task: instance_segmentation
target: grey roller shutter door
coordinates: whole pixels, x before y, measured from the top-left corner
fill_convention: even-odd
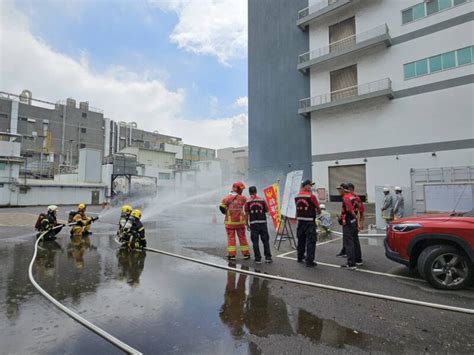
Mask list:
[[[366,167],[365,163],[360,165],[355,165],[341,166],[329,167],[329,192],[330,196],[338,196],[339,194],[337,188],[341,183],[345,183],[350,182],[354,184],[358,195],[366,195],[367,191],[366,178]]]

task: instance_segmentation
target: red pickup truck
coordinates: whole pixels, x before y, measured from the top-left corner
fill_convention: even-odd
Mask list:
[[[445,214],[412,216],[395,221],[388,226],[385,242],[386,256],[390,259],[412,268],[417,268],[420,275],[436,288],[454,290],[465,288],[471,284],[474,273],[474,209],[469,212]]]

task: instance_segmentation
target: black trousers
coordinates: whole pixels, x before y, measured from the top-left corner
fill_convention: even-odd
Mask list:
[[[261,260],[261,255],[259,247],[259,239],[261,239],[263,245],[265,258],[268,259],[272,258],[269,241],[269,235],[267,225],[266,223],[255,223],[250,225],[250,229],[251,241],[252,241],[255,258],[255,260]]]
[[[343,226],[343,247],[346,253],[347,257],[347,264],[351,266],[355,266],[356,260],[356,244],[358,245],[359,255],[360,258],[360,245],[358,237],[357,228],[357,223],[348,223]]]
[[[43,240],[46,241],[54,240],[56,239],[56,235],[62,230],[62,226],[61,228],[57,228],[53,230],[49,230],[38,232],[36,236],[37,239],[43,235]]]
[[[303,260],[301,259],[306,258],[306,263],[310,264],[314,262],[316,249],[316,242],[317,238],[316,225],[314,221],[298,221],[297,232],[298,245],[297,246],[297,256],[298,260]]]
[[[354,244],[355,262],[358,262],[356,263],[362,262],[362,258],[360,242],[359,237],[359,231],[356,229],[354,237]],[[347,254],[343,243],[343,246],[340,252],[342,254]]]

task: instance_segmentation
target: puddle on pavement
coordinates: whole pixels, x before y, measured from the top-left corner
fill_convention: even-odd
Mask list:
[[[241,353],[253,353],[261,351],[255,338],[249,345],[249,337],[265,338],[271,335],[283,336],[294,342],[301,336],[316,344],[322,344],[336,349],[350,347],[365,351],[387,350],[385,340],[345,327],[332,320],[322,319],[302,309],[288,307],[283,300],[273,295],[270,290],[271,281],[232,272],[226,272],[156,254],[119,250],[110,236],[102,236],[71,239],[66,235],[56,241],[42,243],[35,266],[34,274],[37,281],[56,298],[89,320],[126,342],[144,352],[163,353],[175,352],[220,353],[232,352]],[[45,299],[38,303],[38,296],[28,281],[26,271],[32,249],[31,242],[18,244],[8,250],[0,249],[5,267],[0,275],[1,288],[7,291],[0,307],[0,323],[11,332],[28,318],[41,326],[35,332],[42,334],[41,325],[49,319],[42,319],[40,310],[54,309]],[[87,331],[78,332],[78,327],[62,327],[65,322],[72,322],[65,316],[58,316],[56,327],[61,330],[55,338],[65,338],[60,341],[52,341],[56,332],[48,336],[50,343],[43,344],[49,352],[59,351],[70,334],[76,333],[76,341],[82,344],[70,352],[77,352],[96,342],[96,336]],[[11,339],[1,334],[8,334],[1,331],[0,343],[8,343]]]

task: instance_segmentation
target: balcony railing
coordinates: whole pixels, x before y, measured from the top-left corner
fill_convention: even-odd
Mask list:
[[[343,89],[320,95],[300,100],[299,105],[300,113],[306,113],[310,111],[309,108],[316,108],[323,105],[326,106],[336,106],[338,102],[343,103],[356,101],[372,97],[381,96],[383,95],[392,96],[391,85],[391,81],[388,77],[377,81],[349,87]],[[328,105],[334,103],[335,105]]]
[[[298,64],[303,64],[315,59],[322,57],[329,54],[333,54],[336,55],[345,52],[349,52],[357,47],[358,44],[362,45],[366,42],[369,47],[371,40],[378,38],[384,39],[384,36],[388,36],[389,31],[387,25],[383,24],[367,31],[352,35],[341,40],[331,43],[328,45],[306,53],[299,55],[298,60]]]
[[[307,16],[312,13],[316,12],[320,10],[337,2],[339,0],[325,0],[309,7],[303,9],[298,12],[298,18],[299,20]]]

